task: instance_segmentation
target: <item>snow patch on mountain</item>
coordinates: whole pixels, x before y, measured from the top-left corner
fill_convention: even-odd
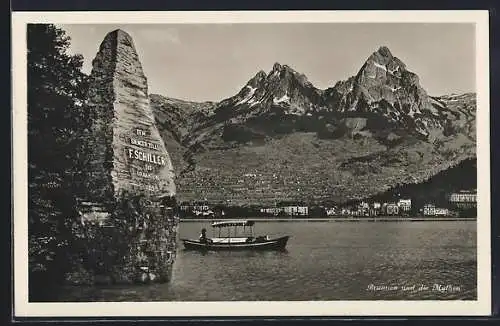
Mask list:
[[[414,118],[414,115],[417,114],[421,114],[421,112],[419,108],[417,106],[416,110],[413,106],[410,108],[410,112],[407,114],[412,118]],[[424,124],[427,126],[427,125],[425,122]]]
[[[393,92],[395,92],[399,90],[400,88],[401,90],[401,86],[393,87],[392,87],[388,85],[385,85]]]
[[[258,104],[262,103],[262,101],[260,100],[254,99],[256,98],[251,98],[251,99],[247,101],[247,104],[251,105],[249,106],[252,107]]]
[[[387,67],[378,63],[373,61],[373,64],[377,67],[384,70],[385,71],[387,71]]]
[[[251,98],[252,98],[255,93],[255,92],[257,89],[258,88],[254,87],[248,85],[245,87],[250,89],[250,90],[248,94],[241,100],[237,103],[235,104],[238,105],[248,102]]]
[[[446,106],[441,102],[431,97],[430,98],[431,103],[440,107],[443,108]]]
[[[393,75],[394,75],[395,72],[399,71],[400,67],[398,66],[396,66],[396,68],[391,70],[387,70],[388,72],[389,73]]]
[[[290,98],[288,95],[288,94],[285,93],[282,97],[278,99],[274,98],[273,99],[273,103],[275,104],[279,104],[283,102],[289,102]]]

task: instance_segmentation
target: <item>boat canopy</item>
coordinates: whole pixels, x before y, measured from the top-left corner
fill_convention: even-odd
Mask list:
[[[232,221],[224,221],[216,222],[212,223],[212,227],[216,227],[220,228],[222,227],[241,226],[253,226],[255,222],[254,221],[242,220],[234,220]]]

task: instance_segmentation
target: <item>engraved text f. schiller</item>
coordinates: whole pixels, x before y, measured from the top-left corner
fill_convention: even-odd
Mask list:
[[[150,153],[147,153],[140,150],[128,148],[128,150],[127,148],[129,158],[151,163],[162,166],[165,166],[166,164],[165,158],[162,156]]]

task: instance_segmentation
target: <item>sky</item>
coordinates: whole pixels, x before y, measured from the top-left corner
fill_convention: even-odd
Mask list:
[[[321,89],[329,88],[337,82],[356,74],[368,57],[381,46],[388,46],[393,55],[401,59],[409,70],[419,75],[421,84],[431,96],[475,91],[475,29],[473,24],[437,23],[315,23],[242,24],[156,24],[145,25],[131,24],[127,25],[85,24],[59,25],[71,38],[70,52],[82,54],[84,58],[84,71],[90,73],[92,62],[105,35],[119,27],[131,35],[148,81],[149,92],[175,98],[194,101],[218,101],[234,95],[260,70],[269,72],[275,62],[288,65],[297,71],[306,75],[311,83]]]

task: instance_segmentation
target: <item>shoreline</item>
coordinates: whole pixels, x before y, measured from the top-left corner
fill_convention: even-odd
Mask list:
[[[235,220],[251,220],[261,222],[422,222],[455,221],[476,221],[478,218],[456,217],[437,217],[433,218],[419,217],[369,217],[360,218],[340,217],[333,217],[329,218],[235,218]],[[230,220],[234,219],[225,219],[201,218],[188,218],[186,219],[180,219],[180,222],[208,222]]]

